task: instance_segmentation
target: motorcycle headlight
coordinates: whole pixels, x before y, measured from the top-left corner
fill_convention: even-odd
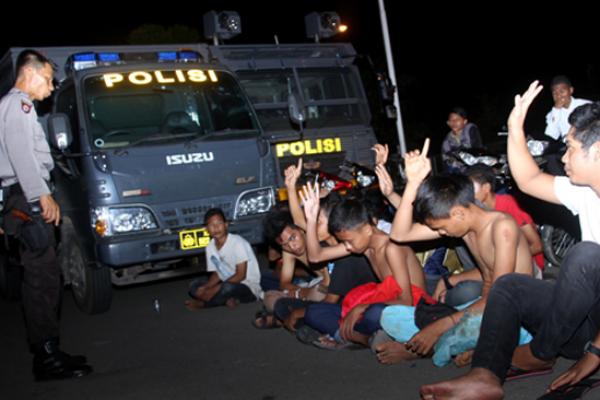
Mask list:
[[[494,157],[490,156],[481,156],[476,158],[477,162],[477,163],[481,163],[487,166],[493,166],[498,163],[498,159]]]
[[[263,213],[268,212],[274,204],[275,200],[273,189],[269,187],[246,191],[240,194],[236,202],[234,213],[234,219],[241,217]]]
[[[476,157],[466,152],[459,152],[458,155],[462,162],[468,166],[476,165],[477,161]]]
[[[120,207],[116,208],[108,207],[98,207],[93,209],[91,213],[93,229],[101,236],[112,236],[118,234],[130,233],[148,230],[157,229],[157,225],[156,220],[150,210],[144,207]]]
[[[534,140],[533,139],[528,141],[527,142],[528,149],[531,155],[535,157],[540,156],[542,156],[546,150],[550,142],[546,141]]]

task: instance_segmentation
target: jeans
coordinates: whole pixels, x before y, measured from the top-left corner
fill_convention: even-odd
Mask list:
[[[213,307],[225,305],[226,301],[231,298],[237,299],[241,303],[249,303],[257,300],[253,293],[246,285],[239,283],[222,282],[219,291],[204,305],[207,307]],[[193,298],[197,289],[208,281],[208,277],[202,277],[193,281],[190,285],[189,294]]]
[[[460,282],[446,292],[445,299],[445,304],[455,307],[476,299],[481,296],[483,284],[483,281],[467,280]]]
[[[307,309],[305,315],[305,324],[321,332],[326,333],[333,337],[339,328],[339,323],[341,316],[342,304],[319,303],[310,305]],[[381,329],[380,320],[382,311],[388,305],[382,304],[373,304],[368,307],[364,313],[362,319],[358,321],[354,327],[354,330],[365,335],[370,335]]]
[[[581,358],[586,343],[597,335],[600,327],[600,261],[600,245],[592,242],[580,242],[572,248],[564,259],[556,282],[543,281],[519,274],[511,274],[499,278],[490,291],[482,321],[481,332],[473,358],[472,366],[487,369],[504,381],[507,371],[511,364],[512,355],[517,345],[520,325],[528,330],[534,337],[530,345],[532,353],[539,359],[550,360],[559,355],[573,359]]]

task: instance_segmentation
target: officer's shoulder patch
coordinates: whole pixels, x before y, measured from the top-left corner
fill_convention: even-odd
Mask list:
[[[29,114],[31,110],[32,106],[32,104],[25,101],[26,100],[21,100],[21,108],[24,113]]]

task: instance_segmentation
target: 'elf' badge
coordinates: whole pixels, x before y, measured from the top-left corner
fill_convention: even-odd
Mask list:
[[[27,114],[29,114],[31,110],[32,106],[32,105],[24,101],[22,101],[21,104],[22,111]]]

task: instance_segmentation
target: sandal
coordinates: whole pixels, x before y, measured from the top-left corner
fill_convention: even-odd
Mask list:
[[[255,318],[252,322],[252,326],[258,329],[276,329],[280,327],[274,315],[270,314],[265,311],[260,311],[255,314]]]
[[[312,344],[319,348],[332,351],[337,351],[346,349],[349,350],[356,350],[364,348],[364,347],[352,342],[339,342],[337,341],[329,335],[324,335],[313,341]]]
[[[510,381],[530,377],[545,375],[549,374],[553,372],[553,368],[547,368],[531,370],[525,370],[515,366],[511,365],[508,370],[506,376],[505,381]]]
[[[549,392],[542,396],[537,399],[539,400],[575,400],[583,398],[583,396],[596,387],[600,386],[600,379],[593,378],[589,378],[581,381],[575,384],[571,385],[563,386],[555,390]]]

